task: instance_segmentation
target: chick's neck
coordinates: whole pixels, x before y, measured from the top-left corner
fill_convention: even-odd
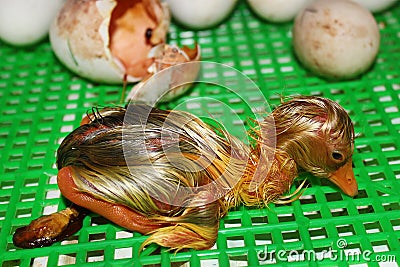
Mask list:
[[[279,202],[284,194],[289,190],[291,185],[298,174],[296,162],[285,152],[278,150],[270,149],[267,147],[262,147],[260,144],[253,150],[244,174],[233,190],[235,196],[229,195],[231,205],[235,206],[242,203],[248,206],[264,206],[271,202]]]

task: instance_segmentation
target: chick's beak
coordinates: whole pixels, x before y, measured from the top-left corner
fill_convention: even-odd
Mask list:
[[[331,174],[331,175],[328,179],[331,181],[340,188],[343,192],[349,196],[353,197],[357,195],[358,193],[358,186],[354,176],[354,173],[352,167],[352,160],[349,160],[347,163]]]

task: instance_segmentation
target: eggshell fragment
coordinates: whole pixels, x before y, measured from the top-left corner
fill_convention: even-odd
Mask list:
[[[74,72],[81,76],[97,82],[114,83],[120,83],[125,80],[132,82],[138,81],[147,75],[147,69],[153,62],[147,55],[154,46],[165,41],[169,23],[169,13],[168,8],[157,0],[85,0],[67,0],[53,24],[50,30],[50,39],[53,50],[62,63]]]
[[[158,102],[164,102],[169,101],[178,96],[186,92],[196,80],[197,77],[200,70],[200,61],[201,53],[199,45],[196,45],[194,49],[185,46],[181,48],[174,45],[160,44],[152,49],[151,55],[155,58],[154,62],[148,70],[150,74],[139,83],[132,88],[127,97],[128,101],[144,102],[148,104],[153,105]]]
[[[231,13],[235,6],[238,0],[204,0],[200,1],[188,0],[165,0],[169,7],[173,18],[179,23],[189,28],[194,29],[203,29],[210,28],[219,24]]]
[[[305,8],[296,18],[293,30],[293,46],[296,54],[301,63],[307,68],[318,75],[330,79],[351,79],[356,77],[369,69],[373,63],[379,50],[380,39],[379,28],[373,16],[367,9],[352,1],[348,0],[318,0]]]
[[[286,1],[278,0],[247,0],[250,7],[258,16],[268,21],[275,22],[285,22],[290,21],[295,18],[296,15],[305,7],[314,0],[284,0]]]

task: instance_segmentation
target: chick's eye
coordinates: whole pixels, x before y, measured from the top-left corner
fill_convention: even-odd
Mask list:
[[[343,155],[339,152],[333,152],[332,154],[332,158],[336,160],[343,160]]]
[[[151,28],[147,28],[149,29],[146,29],[145,36],[148,41],[152,36],[153,30]]]

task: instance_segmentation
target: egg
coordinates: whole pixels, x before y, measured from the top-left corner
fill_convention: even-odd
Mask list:
[[[285,1],[279,0],[247,0],[248,3],[253,12],[263,19],[272,22],[285,22],[293,20],[296,15],[306,6],[314,0],[283,0]]]
[[[169,7],[173,18],[179,23],[191,29],[205,29],[210,28],[217,25],[227,18],[234,8],[238,0],[204,0],[200,1],[186,0],[165,0]]]
[[[392,6],[398,2],[398,0],[352,0],[367,8],[372,12],[380,12],[385,10]]]
[[[44,39],[48,34],[49,28],[51,23],[64,2],[64,0],[0,0],[0,39],[9,44],[17,46],[32,45]]]
[[[355,78],[369,69],[373,63],[378,53],[380,41],[380,35],[378,26],[373,16],[369,10],[350,0],[318,0],[307,6],[296,18],[293,29],[293,47],[299,61],[307,68],[319,76],[329,79],[343,80]]]
[[[96,82],[111,83],[120,83],[124,81],[135,82],[148,75],[148,69],[155,59],[148,56],[152,48],[157,45],[165,42],[170,20],[169,11],[166,5],[156,0],[67,0],[50,28],[50,40],[53,51],[60,61],[73,72],[83,77]]]

